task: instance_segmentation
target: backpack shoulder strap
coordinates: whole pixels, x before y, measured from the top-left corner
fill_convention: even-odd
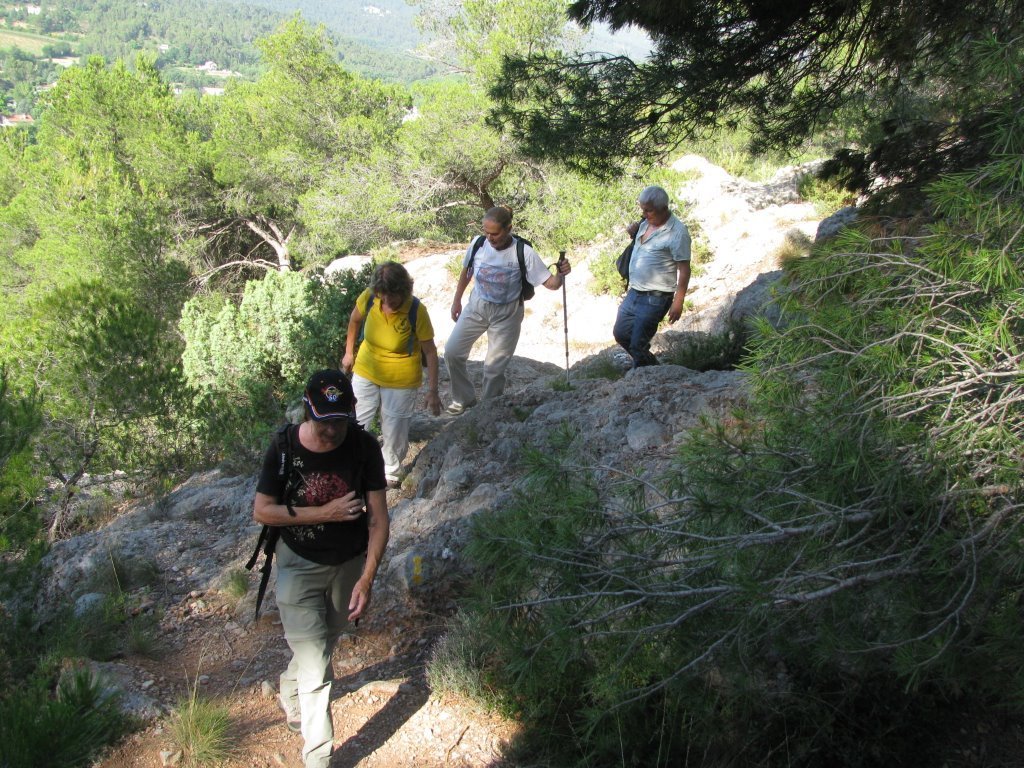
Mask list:
[[[418,340],[416,335],[416,331],[420,301],[417,297],[413,296],[408,316],[410,327],[410,335],[408,345],[408,355],[412,357]]]
[[[258,619],[260,609],[270,577],[276,544],[280,536],[280,527],[263,525],[253,553],[244,568],[251,570],[255,565],[262,548],[265,558],[264,563],[260,570],[261,577],[256,600],[254,621]],[[286,503],[292,473],[293,451],[291,424],[285,424],[275,433],[275,449],[279,459],[278,477],[283,479],[277,499],[279,504]]]
[[[472,270],[473,265],[476,253],[478,252],[483,245],[486,239],[482,234],[476,237],[473,243],[470,255],[470,259],[466,268],[468,270]]]
[[[365,329],[368,318],[373,305],[375,297],[371,291],[367,304],[365,313],[364,313],[357,342],[357,346],[363,342],[365,335]]]
[[[521,280],[525,282],[526,280],[527,272],[525,262],[525,255],[524,250],[526,245],[530,245],[532,248],[532,243],[520,237],[516,236],[516,249],[518,262],[521,274]]]

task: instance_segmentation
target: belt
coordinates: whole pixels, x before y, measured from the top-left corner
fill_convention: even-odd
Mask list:
[[[642,295],[650,295],[666,297],[667,296],[674,296],[674,293],[669,291],[660,291],[654,290],[648,291],[644,291],[633,289],[635,293]]]

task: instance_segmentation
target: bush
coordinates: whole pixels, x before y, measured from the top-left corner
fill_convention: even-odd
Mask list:
[[[597,257],[591,260],[590,265],[592,279],[587,288],[595,295],[609,294],[613,296],[620,296],[625,292],[626,283],[619,274],[616,267],[616,260],[626,246],[627,242],[623,237],[623,242],[609,249],[602,250]]]
[[[11,690],[0,700],[0,765],[22,768],[42,768],[59,765],[74,768],[91,765],[103,747],[111,743],[127,730],[129,724],[118,708],[116,697],[108,695],[87,671],[79,671],[58,688],[56,696],[51,697],[40,685],[31,685]]]
[[[688,333],[675,335],[661,358],[664,363],[679,365],[701,372],[712,370],[734,370],[744,355],[748,332],[739,326],[733,326],[719,334]]]
[[[293,272],[270,272],[265,278],[248,282],[239,304],[226,297],[193,299],[185,305],[180,326],[186,342],[182,360],[185,376],[195,395],[193,406],[197,428],[225,454],[247,462],[260,449],[272,424],[282,422],[287,404],[298,400],[308,374],[320,368],[337,368],[343,351],[348,318],[357,296],[368,284],[372,266],[356,274],[345,271],[328,281]]]

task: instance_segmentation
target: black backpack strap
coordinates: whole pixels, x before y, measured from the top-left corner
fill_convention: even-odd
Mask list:
[[[471,272],[476,254],[483,245],[486,240],[485,236],[481,235],[474,240],[471,251],[469,260],[466,269]]]
[[[251,570],[257,560],[262,543],[265,556],[264,564],[260,570],[261,576],[256,599],[254,621],[258,620],[261,605],[264,598],[272,569],[274,552],[276,548],[276,544],[280,536],[280,529],[275,526],[269,526],[263,525],[254,553],[245,567]]]
[[[261,577],[256,600],[254,621],[258,619],[260,609],[270,577],[276,544],[280,536],[280,527],[263,525],[254,552],[244,567],[251,571],[258,559],[261,548],[266,557],[261,570]],[[275,438],[275,445],[279,460],[279,477],[284,478],[277,500],[279,504],[286,504],[291,476],[293,451],[291,425],[287,423],[277,431]]]
[[[521,304],[525,299],[531,298],[534,294],[534,286],[528,281],[524,247],[528,245],[532,247],[532,243],[526,239],[514,236],[516,243],[516,250],[521,279],[521,289],[520,300]]]

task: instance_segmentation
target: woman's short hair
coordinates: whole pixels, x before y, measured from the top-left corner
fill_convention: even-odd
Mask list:
[[[510,209],[502,206],[498,206],[488,209],[484,215],[483,219],[493,221],[504,229],[510,228],[512,223],[512,213]]]
[[[648,186],[641,191],[638,198],[638,203],[642,205],[650,205],[656,210],[667,210],[669,206],[669,197],[666,191],[662,188],[658,186]]]
[[[375,295],[390,295],[399,296],[403,302],[412,295],[413,287],[413,280],[404,266],[398,262],[388,261],[380,264],[375,270],[371,279],[370,288]]]

